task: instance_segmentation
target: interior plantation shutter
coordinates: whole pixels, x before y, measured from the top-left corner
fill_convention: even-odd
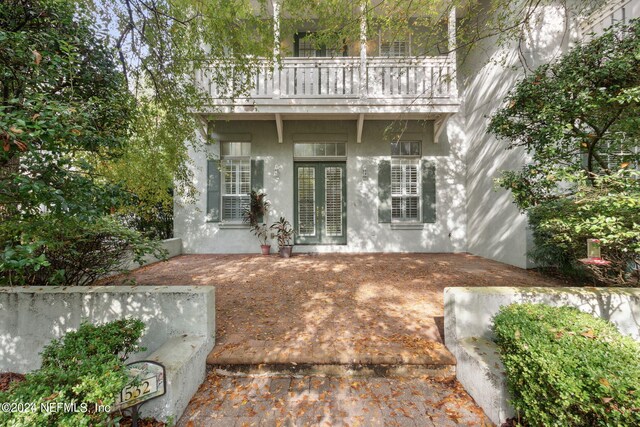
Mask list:
[[[388,160],[380,160],[378,167],[378,199],[379,203],[378,208],[378,223],[391,223],[391,208],[392,204],[391,195],[391,162]]]
[[[219,160],[208,160],[207,165],[207,174],[208,178],[207,183],[207,220],[211,222],[220,222],[221,218],[221,211],[220,207],[221,201],[221,185],[220,162]]]
[[[251,190],[258,192],[264,190],[264,160],[256,160],[252,159],[250,167],[251,167]],[[258,219],[258,222],[262,223],[264,219],[261,215]]]
[[[422,191],[422,222],[427,223],[436,223],[436,185],[435,162],[430,160],[422,160],[422,169],[421,173],[422,177],[421,183]]]

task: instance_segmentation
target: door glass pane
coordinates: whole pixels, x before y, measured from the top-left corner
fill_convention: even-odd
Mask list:
[[[298,167],[298,174],[298,236],[315,236],[316,232],[315,213],[315,167]]]
[[[325,230],[327,236],[342,236],[343,232],[342,227],[342,207],[343,203],[342,198],[342,167],[327,167],[325,170]]]

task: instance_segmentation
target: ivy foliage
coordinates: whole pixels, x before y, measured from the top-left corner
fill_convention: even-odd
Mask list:
[[[14,403],[19,405],[34,404],[34,411],[0,411],[0,424],[13,427],[48,426],[65,426],[72,427],[81,426],[114,425],[111,414],[103,410],[99,411],[97,405],[110,406],[114,404],[119,393],[129,381],[124,362],[130,354],[146,350],[137,345],[145,327],[142,321],[135,319],[123,319],[100,325],[83,323],[77,331],[69,332],[58,340],[54,340],[43,349],[42,356],[42,367],[26,375],[25,381],[13,384],[7,392],[0,392],[0,403]],[[47,411],[45,405],[76,404],[77,410],[57,410]]]
[[[570,307],[552,307],[540,304],[512,304],[501,309],[494,319],[495,339],[505,368],[512,404],[528,426],[576,426],[628,426],[640,424],[640,389],[640,345],[630,337],[622,336],[612,323]]]

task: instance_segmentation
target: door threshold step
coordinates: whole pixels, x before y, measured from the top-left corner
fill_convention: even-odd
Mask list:
[[[262,364],[208,364],[207,368],[223,375],[254,376],[258,375],[271,376],[316,376],[339,377],[364,377],[407,378],[421,378],[426,377],[441,380],[455,379],[455,364],[435,364],[423,365],[401,364],[308,364],[286,363],[270,364],[264,363]]]

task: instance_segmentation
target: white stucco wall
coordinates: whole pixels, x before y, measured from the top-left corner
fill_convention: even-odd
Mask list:
[[[384,130],[390,122],[384,121],[365,121],[361,144],[356,143],[356,121],[340,121],[319,120],[315,121],[284,121],[284,143],[278,144],[275,121],[250,121],[216,122],[214,129],[219,134],[251,133],[252,158],[264,160],[264,187],[272,206],[268,220],[273,223],[281,215],[293,222],[294,199],[293,194],[293,141],[300,136],[316,135],[319,141],[327,134],[338,135],[347,142],[346,176],[347,180],[347,245],[296,245],[293,252],[466,252],[465,180],[464,147],[460,122],[450,120],[447,131],[438,144],[433,143],[433,122],[411,122],[405,133],[406,137],[422,139],[423,158],[436,161],[437,199],[437,221],[418,230],[396,230],[389,224],[378,224],[377,176],[379,159],[390,159],[389,142],[384,140]],[[195,205],[176,202],[174,220],[174,233],[183,239],[183,253],[259,253],[258,240],[245,228],[225,228],[218,223],[205,222],[206,200],[206,152],[192,152],[195,184],[202,191]],[[208,153],[217,154],[219,149],[218,143],[207,146]],[[367,179],[362,178],[362,167],[367,169]],[[274,178],[275,167],[279,167],[279,179]]]
[[[466,119],[465,134],[468,143],[466,188],[467,196],[467,209],[468,251],[474,254],[524,268],[533,266],[527,255],[532,243],[525,216],[519,213],[509,192],[496,188],[494,181],[500,174],[500,170],[518,170],[527,161],[527,154],[521,149],[505,150],[507,143],[487,134],[487,128],[492,114],[503,105],[504,97],[524,73],[518,54],[518,48],[515,44],[502,48],[498,46],[495,39],[486,39],[470,54],[459,68],[463,81],[463,113]],[[522,47],[521,56],[531,69],[559,57],[577,35],[575,24],[566,20],[564,6],[542,8],[538,21],[538,27],[531,31]]]
[[[628,23],[631,19],[636,19],[640,17],[640,0],[616,0],[609,1],[602,7],[582,23],[581,28],[582,39],[590,40],[592,34],[598,35],[612,25],[619,22]]]

